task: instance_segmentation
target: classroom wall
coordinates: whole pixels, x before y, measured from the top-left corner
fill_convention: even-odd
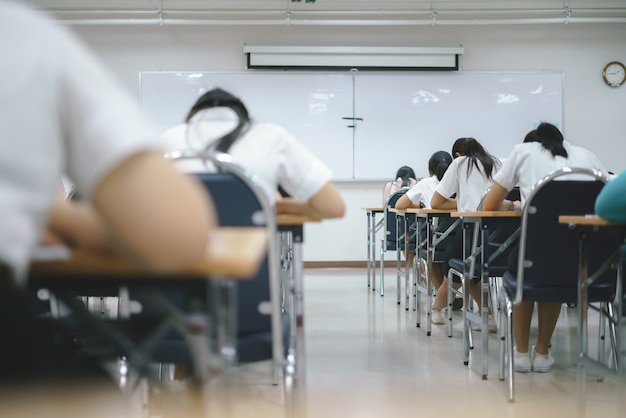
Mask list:
[[[564,135],[573,144],[583,146],[595,152],[610,171],[619,172],[626,168],[626,85],[616,89],[609,88],[602,81],[601,72],[605,64],[616,59],[626,63],[626,24],[586,24],[570,23],[553,25],[432,26],[402,27],[345,27],[264,26],[254,27],[160,26],[78,26],[73,28],[113,71],[125,86],[139,97],[138,72],[159,70],[242,71],[245,67],[242,44],[386,46],[465,46],[465,53],[460,59],[460,69],[468,71],[564,71]],[[344,219],[305,226],[304,261],[357,261],[366,259],[366,220],[362,207],[380,204],[383,182],[342,182],[337,184],[347,203],[347,213]],[[414,167],[420,176],[426,175],[426,167]],[[407,153],[407,164],[411,165],[410,152],[420,153],[416,148]],[[450,143],[440,145],[447,150],[455,138],[450,138]],[[390,254],[385,258],[394,259],[395,255]]]

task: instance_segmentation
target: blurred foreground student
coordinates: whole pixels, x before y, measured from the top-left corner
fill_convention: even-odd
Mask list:
[[[345,210],[345,205],[341,196],[331,181],[332,174],[329,168],[323,163],[284,128],[276,124],[255,122],[251,119],[243,102],[237,97],[221,89],[213,89],[204,94],[193,104],[186,118],[186,123],[172,128],[163,134],[163,140],[170,151],[192,150],[206,152],[211,149],[232,155],[232,162],[241,166],[257,176],[270,202],[275,202],[277,213],[296,213],[305,214],[318,219],[343,217]],[[184,161],[180,162],[182,169],[189,172],[203,172],[215,170],[211,165],[197,161]],[[276,191],[280,188],[292,198],[282,199]]]
[[[510,190],[517,185],[520,189],[521,207],[525,204],[526,200],[535,184],[546,175],[556,170],[566,167],[578,167],[601,171],[605,176],[609,175],[596,156],[586,149],[570,145],[556,126],[548,123],[541,123],[536,130],[536,140],[516,145],[498,173],[494,177],[493,186],[485,198],[483,206],[485,210],[509,210],[514,208],[505,198]],[[555,362],[550,353],[549,346],[561,309],[561,304],[555,303],[538,302],[538,333],[536,343],[529,352],[530,328],[535,301],[524,300],[519,305],[513,306],[515,343],[514,368],[516,372],[548,372],[554,368]]]
[[[595,204],[595,212],[601,217],[615,222],[626,223],[626,171],[624,171],[604,186],[597,198]]]
[[[0,379],[45,375],[47,369],[52,374],[64,370],[63,363],[38,339],[17,286],[25,284],[29,262],[47,224],[61,236],[72,236],[78,220],[70,215],[77,210],[84,214],[84,226],[94,232],[97,241],[94,246],[116,253],[149,269],[162,271],[181,268],[204,257],[211,228],[216,224],[213,206],[203,188],[176,170],[159,149],[158,136],[143,124],[136,104],[116,83],[97,61],[69,32],[46,17],[23,6],[7,1],[0,3],[0,49],[3,55],[0,78],[7,81],[0,84],[0,232],[0,329],[9,336],[0,346]],[[66,172],[88,204],[79,209],[57,197],[59,177]],[[65,221],[56,224],[57,215]]]

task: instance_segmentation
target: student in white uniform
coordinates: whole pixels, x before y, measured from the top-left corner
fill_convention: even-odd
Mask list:
[[[483,206],[485,210],[507,210],[511,208],[511,204],[505,200],[507,193],[516,185],[520,187],[521,204],[517,209],[523,206],[533,186],[542,178],[551,172],[566,167],[579,167],[597,170],[608,176],[608,172],[594,154],[586,149],[570,145],[556,126],[548,123],[541,123],[536,130],[536,141],[516,145],[498,173],[494,177],[493,186],[485,198]],[[553,369],[555,362],[549,351],[549,345],[561,308],[561,304],[538,302],[539,322],[537,341],[531,353],[529,353],[530,326],[534,307],[534,301],[523,301],[519,306],[513,306],[515,343],[514,366],[517,372],[547,372]]]
[[[430,158],[428,164],[429,177],[423,178],[403,195],[398,200],[395,204],[395,208],[404,209],[411,207],[421,207],[430,208],[430,202],[437,186],[448,168],[452,162],[452,157],[447,151],[437,151]]]
[[[500,160],[489,154],[475,138],[462,138],[454,144],[460,150],[452,152],[457,156],[439,184],[431,201],[432,208],[441,209],[456,209],[460,211],[472,211],[477,209],[481,199],[487,189],[491,186],[494,174],[499,170],[501,164]],[[463,238],[458,227],[456,233],[445,249],[444,257],[441,274],[441,286],[437,289],[437,294],[432,306],[432,324],[445,325],[447,318],[445,311],[447,304],[448,284],[447,275],[449,268],[448,261],[453,258],[462,258],[463,250]],[[481,283],[473,281],[470,284],[470,292],[477,302],[480,310],[481,288]],[[495,332],[495,323],[490,316],[490,331]]]
[[[221,89],[214,89],[201,96],[191,108],[186,118],[186,123],[172,128],[165,132],[162,137],[165,144],[170,151],[193,150],[205,150],[219,143],[218,150],[230,154],[233,162],[249,170],[258,177],[270,202],[275,202],[277,213],[293,212],[307,214],[316,218],[338,218],[344,216],[345,208],[343,200],[331,180],[332,173],[328,167],[324,164],[283,127],[270,123],[259,123],[251,120],[245,106],[240,99]],[[180,167],[186,172],[206,172],[214,169],[198,161],[183,161]],[[277,192],[279,186],[293,199],[281,199]]]
[[[423,208],[430,208],[430,201],[436,188],[452,161],[451,155],[445,151],[437,151],[431,157],[428,162],[428,167],[429,177],[424,178],[419,181],[397,200],[394,207],[400,209],[406,209],[410,207]],[[406,255],[408,265],[412,267],[415,257],[415,250]],[[436,289],[441,283],[434,283]]]
[[[417,184],[416,176],[414,171],[411,167],[407,166],[403,166],[398,169],[394,180],[386,183],[383,189],[382,205],[385,205],[389,196],[394,192],[404,187],[412,187]]]
[[[42,374],[56,366],[58,372],[65,365],[50,355],[30,324],[30,312],[24,301],[20,286],[25,284],[29,262],[54,209],[64,215],[77,209],[59,197],[58,184],[62,174],[67,173],[80,192],[91,204],[87,221],[102,240],[101,247],[148,268],[163,271],[180,268],[199,261],[205,254],[211,228],[216,224],[214,208],[202,186],[181,174],[172,163],[164,159],[158,135],[143,123],[137,104],[112,78],[72,34],[43,15],[16,3],[4,1],[0,3],[0,47],[3,63],[0,67],[0,117],[0,254],[0,329],[15,331],[0,347],[2,358],[10,360],[0,363],[0,377],[5,378]],[[52,225],[61,236],[66,232],[58,225]]]

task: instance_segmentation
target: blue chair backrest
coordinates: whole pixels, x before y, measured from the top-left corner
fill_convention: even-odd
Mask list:
[[[585,169],[564,169],[547,176],[534,187],[524,207],[517,268],[518,282],[521,275],[525,286],[531,284],[537,288],[543,288],[558,293],[558,289],[562,289],[576,287],[578,282],[578,258],[579,247],[578,232],[558,222],[559,215],[582,215],[594,213],[594,201],[607,180],[601,174]],[[590,245],[589,272],[599,267],[615,247],[615,236],[609,232],[599,232],[590,235]],[[609,270],[599,279],[599,283],[612,283],[616,273]],[[573,172],[585,176],[590,180],[568,180],[566,176]]]
[[[194,174],[202,183],[211,195],[216,207],[220,226],[264,226],[266,222],[263,218],[263,209],[256,195],[246,183],[239,177],[232,173],[217,172],[219,173],[200,173]],[[238,293],[238,332],[242,334],[270,330],[270,315],[259,314],[258,304],[270,301],[269,274],[267,256],[257,275],[251,280],[237,281]]]
[[[387,210],[390,208],[394,208],[396,201],[410,189],[407,187],[403,187],[394,192],[388,197],[384,207],[384,232],[385,236],[384,243],[384,250],[393,251],[398,250],[396,239],[397,234],[402,234],[402,237],[404,237],[404,226],[402,223],[398,232],[396,221],[396,214]],[[404,245],[404,238],[403,238],[400,244],[402,250]]]

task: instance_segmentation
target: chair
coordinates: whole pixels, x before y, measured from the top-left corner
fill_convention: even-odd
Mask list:
[[[405,236],[403,224],[398,225],[395,213],[388,210],[394,208],[395,204],[399,198],[409,190],[409,187],[403,187],[390,194],[386,201],[384,206],[383,219],[384,223],[383,230],[384,235],[381,241],[380,254],[380,295],[384,297],[384,254],[388,251],[400,251],[404,249]],[[401,304],[400,287],[400,276],[397,277],[398,297],[398,304]],[[409,250],[415,250],[415,246],[411,246]]]
[[[427,316],[426,327],[426,332],[427,336],[431,336],[432,324],[432,302],[433,292],[429,271],[429,261],[436,262],[440,262],[450,239],[457,233],[457,228],[460,224],[460,219],[454,219],[450,217],[450,211],[446,210],[441,211],[431,210],[427,213],[423,213],[417,214],[418,226],[416,229],[419,242],[417,244],[419,258],[420,262],[414,264],[413,269],[415,279],[420,278],[415,284],[416,291],[415,296],[416,324],[417,328],[421,326],[421,294],[426,294],[426,312]],[[423,261],[423,269],[419,267]]]
[[[607,180],[601,173],[581,168],[564,168],[547,175],[536,184],[527,199],[522,213],[521,228],[517,263],[504,273],[500,295],[502,309],[501,322],[505,329],[507,353],[505,357],[504,338],[500,343],[500,379],[504,380],[505,361],[508,375],[508,393],[509,401],[514,401],[514,380],[513,355],[514,339],[512,323],[514,319],[512,311],[514,304],[518,304],[523,300],[560,303],[577,303],[579,282],[578,266],[575,261],[578,257],[578,241],[573,230],[558,222],[558,216],[562,214],[582,215],[594,212],[594,203],[597,195]],[[613,310],[609,308],[615,297],[615,274],[607,270],[589,289],[589,307],[598,310],[602,318]],[[591,252],[589,262],[590,268],[597,268],[615,246],[612,234],[600,231],[591,238],[590,244]],[[603,335],[599,344],[602,348]]]
[[[450,268],[448,272],[448,336],[452,338],[452,301],[454,296],[459,296],[464,298],[463,314],[464,365],[469,365],[469,351],[473,347],[472,324],[478,324],[481,328],[483,340],[482,349],[482,379],[487,380],[488,364],[488,312],[490,308],[495,319],[500,309],[498,302],[499,280],[508,269],[508,260],[511,249],[517,241],[519,234],[519,219],[504,217],[480,217],[469,219],[464,219],[463,225],[464,259],[452,258],[449,262]],[[469,293],[470,280],[480,277],[487,278],[482,284],[481,310],[484,314],[480,316],[473,312],[471,297]],[[515,187],[508,194],[506,199],[511,201],[520,200],[519,188]],[[459,278],[462,284],[461,289],[454,289],[452,280],[455,276]],[[482,210],[482,202],[488,190],[483,196],[477,210]],[[487,249],[483,248],[481,242],[488,242]],[[483,271],[486,265],[487,269]]]

